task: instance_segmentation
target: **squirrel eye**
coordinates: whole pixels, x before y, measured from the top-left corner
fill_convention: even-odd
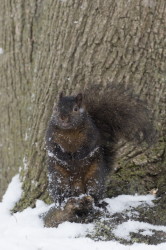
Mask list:
[[[73,109],[74,112],[78,112],[79,109],[76,105]]]

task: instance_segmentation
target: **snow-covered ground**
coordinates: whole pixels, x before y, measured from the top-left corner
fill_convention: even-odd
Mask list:
[[[136,243],[132,245],[123,245],[115,241],[98,241],[96,242],[86,237],[87,233],[93,231],[94,225],[92,224],[80,224],[65,222],[58,226],[58,228],[44,228],[42,221],[39,217],[40,214],[48,210],[49,206],[45,204],[41,201],[37,201],[36,208],[26,208],[23,212],[10,215],[10,210],[20,197],[21,193],[21,185],[19,181],[18,175],[14,177],[7,190],[0,205],[0,250],[73,250],[138,250],[166,250],[166,243],[159,244],[155,246],[153,245],[140,244]],[[109,203],[108,207],[108,211],[112,214],[126,210],[132,207],[137,207],[143,202],[151,206],[152,206],[154,197],[152,195],[142,196],[131,196],[123,195],[112,199],[106,199],[107,203]],[[114,230],[114,234],[125,239],[130,238],[130,232],[136,232],[141,229],[142,235],[152,235],[152,229],[166,231],[166,227],[162,226],[156,226],[146,223],[129,220],[119,225]]]

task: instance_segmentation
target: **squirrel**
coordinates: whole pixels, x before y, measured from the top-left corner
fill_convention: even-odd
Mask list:
[[[46,146],[48,153],[48,163],[49,191],[55,203],[61,204],[67,199],[74,197],[78,197],[82,195],[92,196],[96,205],[104,197],[105,191],[105,186],[106,178],[110,172],[115,158],[115,146],[119,139],[124,138],[129,141],[133,141],[140,143],[144,141],[150,145],[154,140],[156,133],[150,119],[149,111],[146,106],[139,98],[132,95],[129,90],[125,90],[121,85],[109,84],[104,87],[100,84],[94,84],[82,92],[72,96],[65,96],[61,92],[59,96],[58,102],[54,104],[53,112],[46,131]]]

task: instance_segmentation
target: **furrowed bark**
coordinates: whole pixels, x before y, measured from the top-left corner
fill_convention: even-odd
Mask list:
[[[124,0],[86,1],[75,0],[61,1],[22,0],[14,1],[0,1],[1,7],[0,14],[1,18],[0,33],[0,46],[3,50],[3,54],[0,54],[1,97],[0,101],[1,121],[0,139],[1,171],[0,175],[1,197],[12,176],[20,170],[20,177],[23,183],[23,195],[13,211],[21,210],[30,205],[34,206],[36,199],[48,200],[44,139],[45,130],[50,116],[53,103],[58,93],[62,90],[68,94],[75,93],[91,83],[112,81],[126,85],[131,84],[136,93],[146,100],[153,111],[159,133],[159,140],[153,149],[145,153],[143,148],[131,146],[120,147],[120,155],[115,166],[118,170],[111,177],[111,181],[108,187],[108,192],[110,196],[122,193],[146,193],[153,189],[166,190],[163,178],[165,159],[165,115],[166,49],[166,4],[165,0],[138,0],[128,1]]]

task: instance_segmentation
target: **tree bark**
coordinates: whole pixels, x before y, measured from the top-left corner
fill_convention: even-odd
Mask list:
[[[3,50],[3,54],[0,54],[0,71],[1,97],[0,102],[1,120],[0,141],[1,153],[0,172],[1,197],[12,176],[20,169],[20,177],[23,183],[23,194],[21,199],[15,207],[15,211],[21,210],[30,205],[34,206],[36,199],[42,199],[48,202],[44,139],[45,131],[52,107],[58,93],[62,90],[67,94],[75,93],[89,84],[96,82],[105,82],[112,81],[122,83],[126,86],[131,83],[136,93],[146,100],[153,111],[157,127],[159,131],[159,140],[154,148],[144,153],[144,149],[137,147],[125,145],[119,149],[119,155],[115,166],[117,170],[111,177],[111,181],[108,186],[108,195],[113,196],[122,193],[146,193],[153,189],[162,190],[161,194],[166,191],[165,180],[163,176],[165,172],[165,122],[166,42],[166,0],[135,0],[131,1],[121,0],[103,0],[92,1],[70,0],[64,1],[60,0],[54,1],[28,0],[0,1],[1,8],[0,13],[1,18],[0,33],[0,46]]]

